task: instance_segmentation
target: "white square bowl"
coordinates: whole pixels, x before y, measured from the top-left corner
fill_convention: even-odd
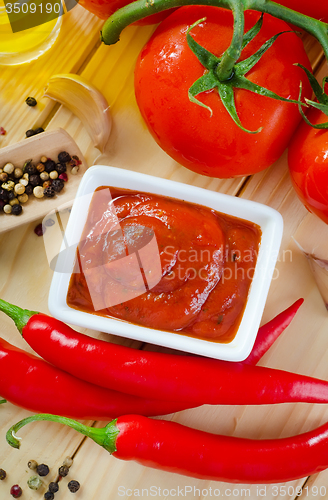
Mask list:
[[[87,170],[82,179],[69,218],[61,250],[69,249],[72,251],[62,251],[57,261],[49,295],[49,310],[54,317],[68,323],[125,337],[200,355],[230,361],[243,361],[249,354],[254,344],[274,270],[282,238],[283,222],[281,215],[273,209],[262,204],[188,185],[131,171],[105,166],[93,166]],[[205,206],[222,213],[253,222],[260,226],[262,233],[261,241],[254,275],[241,322],[234,339],[229,343],[219,343],[190,337],[174,332],[156,330],[129,323],[120,319],[104,317],[70,308],[67,304],[66,299],[71,275],[73,271],[77,246],[80,240],[87,217],[90,203],[94,191],[101,186],[109,186],[166,196]]]

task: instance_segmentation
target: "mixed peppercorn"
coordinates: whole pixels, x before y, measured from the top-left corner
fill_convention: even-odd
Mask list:
[[[34,129],[30,129],[26,131],[26,136],[27,138],[40,133],[44,132],[44,129],[41,127]]]
[[[36,474],[29,477],[27,484],[30,489],[35,490],[39,490],[44,484],[41,478],[42,478],[48,475],[50,470],[47,464],[39,464],[34,460],[30,460],[28,463],[28,468],[36,472]],[[67,476],[73,461],[71,457],[66,457],[62,466],[59,467],[58,472],[58,476],[56,480],[49,483],[48,488],[44,495],[44,500],[54,500],[54,496],[59,490],[59,482],[62,478]],[[23,490],[17,483],[10,488],[10,493],[12,497],[17,498],[21,497]],[[75,493],[80,489],[80,483],[75,480],[71,480],[67,485],[70,492]],[[7,475],[6,471],[0,467],[0,480],[6,479]]]
[[[32,160],[27,160],[23,167],[18,167],[8,161],[0,170],[0,210],[7,214],[20,215],[22,212],[22,207],[29,199],[32,194],[35,198],[52,197],[61,192],[68,179],[67,170],[69,167],[70,173],[74,175],[78,173],[81,162],[77,156],[71,156],[65,151],[59,153],[57,162],[50,158],[42,156],[37,164],[32,163]]]
[[[25,101],[27,105],[33,107],[37,105],[37,100],[33,97],[27,97]]]

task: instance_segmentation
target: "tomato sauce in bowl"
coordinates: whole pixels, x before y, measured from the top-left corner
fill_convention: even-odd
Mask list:
[[[225,214],[204,206],[165,196],[106,186],[101,186],[95,191],[90,204],[87,218],[78,247],[75,268],[70,279],[67,296],[67,303],[70,308],[102,316],[114,318],[149,328],[173,332],[213,342],[230,343],[235,336],[241,321],[251,286],[261,240],[261,229],[257,224]]]

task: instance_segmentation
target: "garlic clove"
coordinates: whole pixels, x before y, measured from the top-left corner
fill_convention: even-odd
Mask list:
[[[302,221],[293,237],[295,243],[305,256],[307,259],[315,281],[319,291],[324,301],[326,307],[328,310],[328,225],[312,214],[308,214]]]
[[[84,78],[78,75],[72,74],[59,74],[51,77],[46,86],[43,95],[64,105],[80,119],[87,130],[93,142],[94,146],[103,153],[110,135],[112,122],[108,103],[101,92]]]
[[[326,307],[328,311],[328,260],[324,260],[317,258],[313,255],[304,253],[307,258],[315,280],[318,288],[323,299]]]

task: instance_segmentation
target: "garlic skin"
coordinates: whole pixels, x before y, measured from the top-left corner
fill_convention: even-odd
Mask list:
[[[313,255],[304,253],[307,258],[315,280],[318,288],[323,299],[327,310],[328,310],[328,260],[323,260],[318,258]]]
[[[312,214],[308,214],[303,220],[297,229],[296,233],[292,237],[297,246],[303,253],[307,259],[318,289],[328,311],[328,248],[327,244],[328,240],[328,225],[326,224],[320,219]]]
[[[46,86],[44,92],[44,96],[54,100],[64,105],[79,118],[87,130],[92,140],[95,147],[103,153],[111,132],[112,121],[108,103],[102,93],[91,84],[83,77],[73,74],[59,74],[51,77]]]

